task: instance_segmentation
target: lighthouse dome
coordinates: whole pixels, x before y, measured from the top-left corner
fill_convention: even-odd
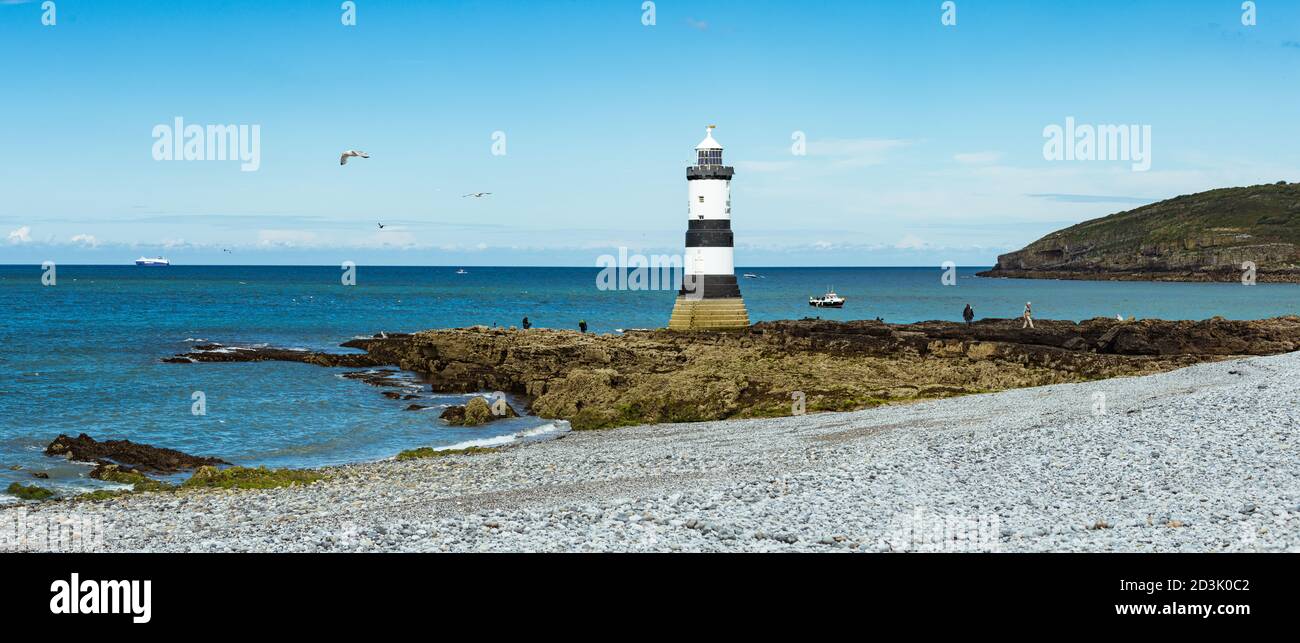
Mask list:
[[[706,138],[696,147],[697,155],[697,164],[700,166],[722,166],[722,147],[712,136],[713,124],[707,127],[707,131]]]
[[[695,148],[698,150],[721,150],[722,146],[712,137],[712,132],[715,126],[711,125],[706,130],[706,138]]]

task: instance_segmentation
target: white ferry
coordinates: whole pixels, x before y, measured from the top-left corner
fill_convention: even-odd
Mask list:
[[[169,260],[163,257],[151,258],[141,257],[135,261],[135,265],[140,266],[169,266],[170,264]]]

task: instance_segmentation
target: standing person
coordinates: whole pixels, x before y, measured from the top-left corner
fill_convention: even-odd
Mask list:
[[[1031,302],[1026,302],[1023,314],[1023,318],[1022,329],[1027,328],[1034,329],[1032,317]]]
[[[974,318],[974,313],[973,309],[970,304],[966,304],[962,314],[965,323],[969,326]]]
[[[522,327],[525,331],[531,328],[531,323],[526,315],[522,320]]]
[[[579,324],[579,328],[581,333],[586,333],[588,328],[586,320],[580,320]]]

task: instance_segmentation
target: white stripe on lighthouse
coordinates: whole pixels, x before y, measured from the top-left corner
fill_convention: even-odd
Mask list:
[[[686,247],[684,269],[687,274],[706,275],[734,275],[733,249],[728,247]]]
[[[729,219],[729,181],[717,179],[698,179],[688,181],[689,219]]]

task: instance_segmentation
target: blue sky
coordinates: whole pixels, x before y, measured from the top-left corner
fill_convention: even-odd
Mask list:
[[[1101,1],[957,0],[957,25],[943,27],[939,0],[875,2],[658,1],[654,26],[643,26],[641,0],[490,2],[356,0],[357,25],[342,26],[340,1],[175,2],[56,0],[57,25],[43,26],[41,1],[0,0],[0,145],[7,151],[0,175],[0,262],[122,263],[142,254],[165,254],[177,263],[495,265],[587,265],[622,246],[645,252],[680,252],[685,226],[685,166],[710,122],[737,172],[732,195],[737,265],[984,265],[1058,227],[1180,194],[1227,186],[1300,179],[1300,2],[1258,0],[1256,26],[1243,26],[1240,0]],[[1043,156],[1043,128],[1071,117],[1083,122],[1151,125],[1152,167],[1144,173],[1118,161],[1048,161]],[[179,116],[192,125],[244,124],[260,126],[260,168],[241,173],[238,161],[154,161],[152,129]],[[352,147],[373,155],[340,168],[337,155]],[[793,133],[806,135],[808,155],[791,154]],[[505,132],[506,155],[492,155],[493,132]],[[483,200],[460,197],[480,190],[494,193]]]

